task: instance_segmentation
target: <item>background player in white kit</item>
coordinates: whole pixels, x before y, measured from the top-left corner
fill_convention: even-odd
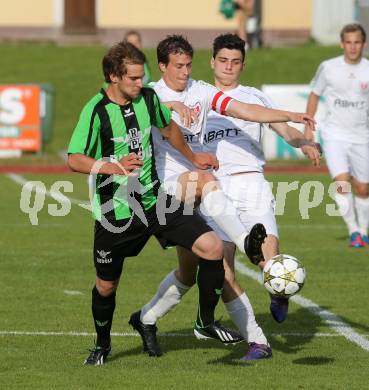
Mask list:
[[[321,63],[314,78],[311,83],[311,91],[307,105],[307,113],[315,115],[321,95],[325,97],[329,113],[321,125],[324,152],[330,174],[337,185],[337,190],[335,197],[339,210],[348,228],[350,237],[349,246],[357,248],[369,245],[368,231],[369,219],[369,89],[369,61],[362,57],[364,48],[366,44],[366,32],[360,24],[350,24],[343,27],[341,31],[341,46],[343,50],[343,55]],[[309,139],[313,139],[312,129],[306,129],[305,134]],[[351,191],[350,182],[355,193],[355,198]]]
[[[155,85],[155,89],[161,99],[174,105],[177,100],[189,106],[197,115],[197,121],[191,126],[185,127],[181,126],[186,139],[194,150],[201,150],[200,142],[206,122],[206,114],[212,109],[224,114],[236,115],[245,119],[250,115],[257,120],[256,115],[246,111],[251,107],[260,113],[258,119],[269,120],[260,116],[263,112],[279,121],[275,114],[283,120],[287,120],[286,114],[276,111],[274,116],[270,114],[274,111],[263,110],[261,106],[243,104],[233,100],[212,86],[203,82],[197,82],[190,79],[192,59],[192,47],[185,39],[179,36],[172,36],[161,42],[158,47],[158,59],[163,78]],[[140,318],[143,324],[154,326],[157,320],[179,302],[181,298],[194,282],[197,259],[190,261],[183,248],[178,248],[179,260],[179,269],[175,272],[170,273],[162,282],[156,295],[142,310]],[[196,195],[201,195],[203,179],[196,182],[197,173],[193,172],[194,168],[181,159],[169,145],[163,145],[163,140],[159,136],[153,139],[158,143],[156,159],[159,174],[167,189],[172,192],[178,191],[178,183],[182,185],[181,189],[187,190],[190,185],[197,186]],[[219,205],[224,205],[228,200],[221,191],[214,191],[202,196],[202,206],[206,214],[214,215],[214,211],[218,212]],[[229,207],[233,209],[230,215],[221,212],[216,216],[222,226],[228,231],[236,226],[232,221],[236,220],[239,234],[245,231],[245,227],[238,218],[234,207],[231,203]],[[195,331],[200,338],[210,336],[196,323]],[[266,340],[259,327],[257,332],[263,336],[260,344],[267,344]],[[181,124],[179,114],[173,113],[173,119]],[[161,58],[161,51],[166,52],[167,58]],[[232,240],[236,242],[237,235],[233,234]],[[222,342],[228,342],[227,335]],[[270,357],[271,351],[267,351]]]

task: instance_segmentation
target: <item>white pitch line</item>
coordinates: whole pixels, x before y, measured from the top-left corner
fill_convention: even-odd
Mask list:
[[[71,331],[70,332],[54,331],[0,331],[0,336],[81,336],[85,337],[88,336],[95,337],[97,333]],[[194,333],[158,333],[159,336],[168,337],[192,337]],[[122,337],[139,337],[139,334],[134,332],[125,332],[121,333],[113,332],[112,331],[111,336]]]
[[[85,332],[69,331],[71,332],[53,331],[0,331],[0,336],[84,336],[82,337],[89,336],[96,336],[96,334],[95,333]],[[111,333],[112,336],[129,337],[135,337],[140,335],[137,333]]]
[[[71,203],[79,206],[84,209],[91,211],[91,207],[89,202],[87,201],[77,199],[70,197],[65,196],[65,195],[61,197],[59,193],[52,191],[45,190],[41,187],[36,186],[35,189],[36,192],[44,193],[48,196],[62,203],[66,203],[66,198],[68,198]],[[30,182],[23,177],[23,176],[16,174],[7,174],[5,175],[13,181],[22,186],[28,182]]]
[[[329,229],[342,230],[347,229],[344,225],[340,225],[332,224],[334,225],[324,224],[315,224],[313,225],[314,229],[322,229],[324,230]],[[312,227],[312,225],[308,225],[288,224],[281,224],[283,225],[278,225],[278,228],[285,229],[283,228],[292,229],[311,229]]]
[[[84,295],[81,291],[73,290],[64,290],[63,292],[67,295],[75,296],[78,295]]]
[[[97,335],[95,333],[87,332],[82,332],[72,331],[68,332],[56,331],[0,331],[0,336],[61,336],[84,337],[94,337]],[[266,333],[267,336],[278,337],[303,337],[307,338],[316,337],[344,337],[344,335],[335,333],[313,333],[291,332],[284,332],[280,333]],[[158,333],[158,336],[163,337],[194,337],[193,333]],[[129,332],[125,332],[121,333],[117,332],[113,332],[110,336],[121,337],[139,337],[139,333]],[[363,336],[369,337],[369,333]]]
[[[350,341],[356,344],[364,350],[369,351],[369,341],[364,336],[357,333],[345,322],[337,315],[329,311],[322,309],[319,305],[301,295],[291,296],[290,300],[301,306],[320,318],[329,325],[329,327]],[[260,272],[257,272],[249,268],[236,259],[235,264],[237,271],[244,275],[248,276],[253,279],[262,284],[261,276]]]

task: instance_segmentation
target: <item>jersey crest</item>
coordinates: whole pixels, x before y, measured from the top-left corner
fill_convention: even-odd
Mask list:
[[[141,141],[140,137],[140,133],[138,129],[136,128],[130,128],[132,129],[128,129],[129,139],[129,146],[131,151],[136,153],[140,150],[141,146],[140,141]]]
[[[369,83],[361,82],[360,83],[360,87],[362,92],[366,92],[368,89]]]
[[[196,102],[195,104],[190,106],[191,111],[198,116],[199,115],[200,115],[202,108],[200,102]]]

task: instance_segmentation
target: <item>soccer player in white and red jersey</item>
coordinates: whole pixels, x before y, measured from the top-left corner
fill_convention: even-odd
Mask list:
[[[206,129],[203,139],[203,151],[210,151],[217,156],[220,167],[215,174],[222,189],[232,201],[244,226],[249,230],[255,223],[262,223],[266,229],[267,236],[262,247],[264,261],[258,262],[260,269],[264,267],[265,262],[279,253],[278,231],[274,211],[274,198],[269,184],[265,179],[263,173],[265,162],[261,141],[264,127],[259,123],[222,116],[214,112],[209,112]],[[214,41],[211,65],[214,72],[215,86],[229,96],[245,103],[252,104],[273,108],[273,104],[267,96],[256,88],[240,85],[239,80],[244,67],[245,53],[243,46],[243,41],[233,34],[225,34],[217,37]],[[238,325],[241,332],[246,328],[245,317],[245,311],[250,306],[247,297],[243,292],[235,279],[234,270],[234,262],[235,246],[227,235],[211,217],[206,217],[207,223],[212,226],[223,241],[225,249],[225,259],[232,275],[234,296],[233,300],[227,301],[226,305],[233,321]],[[315,166],[319,166],[320,151],[319,145],[307,140],[301,132],[285,123],[271,123],[271,128],[292,146],[301,149],[306,156],[312,161]],[[288,299],[271,296],[270,310],[276,322],[283,322],[287,316],[288,308]]]
[[[210,151],[215,154],[219,160],[220,168],[215,174],[223,190],[236,207],[239,217],[247,230],[256,223],[262,223],[266,229],[267,237],[262,247],[264,261],[258,263],[262,269],[266,261],[279,253],[278,230],[274,213],[274,198],[269,184],[265,179],[263,173],[265,162],[261,141],[264,127],[259,123],[222,116],[214,112],[209,112],[206,129],[203,139],[203,151]],[[217,37],[214,41],[211,65],[214,72],[215,86],[229,96],[245,103],[259,105],[272,108],[273,104],[265,94],[255,88],[240,85],[239,80],[244,67],[245,54],[243,41],[233,34],[225,34]],[[226,274],[230,275],[225,282],[230,293],[223,301],[231,318],[250,345],[249,350],[242,360],[248,360],[257,357],[263,358],[268,356],[268,345],[255,338],[256,323],[252,307],[246,294],[242,289],[236,279],[234,265],[235,246],[232,241],[211,217],[206,217],[207,223],[214,228],[218,235],[223,241],[225,255],[224,259]],[[291,145],[302,150],[306,156],[310,158],[315,166],[319,166],[319,148],[316,144],[308,140],[296,129],[284,123],[271,123],[271,128]],[[271,302],[270,307],[272,315],[277,322],[283,322],[287,316],[288,308],[288,299],[271,296]]]
[[[308,116],[283,111],[268,109],[257,104],[242,103],[226,95],[221,91],[204,82],[191,79],[193,49],[189,42],[181,36],[174,35],[168,37],[159,43],[157,51],[159,65],[163,78],[153,86],[159,97],[177,112],[173,112],[172,117],[180,126],[185,138],[194,151],[200,150],[208,113],[213,110],[219,113],[250,120],[266,122],[284,121],[311,122]],[[212,174],[204,171],[196,171],[157,133],[154,137],[156,163],[158,174],[166,189],[186,201],[200,200],[203,212],[212,216],[242,252],[245,252],[243,243],[247,230],[238,217],[235,207],[220,189]],[[131,324],[142,335],[145,349],[154,356],[158,356],[156,347],[150,351],[150,345],[154,339],[152,329],[156,330],[155,323],[177,303],[194,282],[197,264],[197,259],[191,260],[183,248],[177,247],[179,258],[179,268],[164,279],[153,299],[138,312],[132,315]],[[195,326],[195,334],[201,338],[216,338],[225,343],[233,342],[232,335],[219,329],[215,335],[202,327],[198,320]],[[192,114],[195,118],[192,124],[189,118]],[[260,260],[260,256],[251,257],[255,261]]]
[[[368,229],[369,221],[369,61],[363,57],[363,50],[366,44],[366,32],[360,24],[350,24],[343,27],[340,35],[343,55],[325,61],[321,63],[314,78],[311,83],[311,91],[307,105],[307,113],[315,115],[321,95],[325,97],[328,110],[327,116],[321,125],[324,152],[330,174],[337,186],[335,201],[349,231],[349,245],[354,248],[369,247]],[[305,134],[309,139],[313,139],[312,129],[306,129]],[[351,193],[351,184],[354,190],[355,196]]]

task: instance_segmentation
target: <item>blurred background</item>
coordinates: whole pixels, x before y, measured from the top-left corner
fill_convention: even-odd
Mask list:
[[[0,39],[17,39],[55,41],[61,43],[82,42],[110,44],[121,38],[125,31],[136,28],[142,34],[144,46],[154,48],[158,40],[166,33],[184,33],[197,48],[208,48],[215,36],[220,33],[235,30],[235,22],[233,16],[227,19],[219,12],[220,0],[189,0],[185,2],[173,0],[43,0],[16,0],[12,1],[0,0],[1,11],[0,18]],[[356,19],[368,23],[369,0],[297,0],[255,0],[254,11],[256,22],[252,19],[250,28],[259,32],[264,46],[272,47],[296,44],[311,39],[323,44],[337,44],[338,33],[343,25]]]

